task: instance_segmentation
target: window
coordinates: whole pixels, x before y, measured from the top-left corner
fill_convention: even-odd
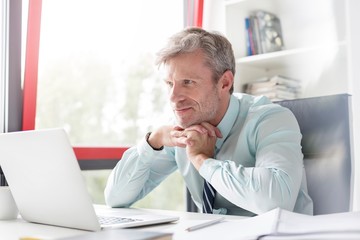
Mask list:
[[[153,1],[139,0],[134,1],[102,0],[43,0],[41,26],[38,81],[38,90],[35,128],[65,127],[74,146],[132,146],[149,131],[149,123],[156,122],[162,122],[167,104],[163,84],[159,79],[154,61],[155,53],[169,36],[183,27],[183,20],[182,1],[174,1],[160,0]]]
[[[128,147],[133,145],[151,129],[151,123],[161,124],[167,117],[167,101],[163,84],[159,77],[154,61],[155,52],[160,49],[170,35],[183,28],[183,0],[174,1],[160,0],[149,1],[145,0],[124,1],[112,0],[39,0],[33,1],[33,5],[42,3],[37,88],[35,129],[63,127],[67,132],[74,147]],[[177,172],[171,176],[157,189],[143,200],[136,206],[185,210],[184,186],[181,178]],[[103,189],[110,170],[83,171],[91,194],[95,203],[103,203]],[[153,200],[157,196],[165,201]],[[169,187],[175,184],[177,188]],[[154,203],[161,203],[157,207]]]
[[[5,116],[6,108],[5,98],[6,94],[6,85],[5,85],[7,77],[6,69],[7,63],[6,45],[7,41],[7,33],[6,29],[7,23],[6,19],[7,15],[6,6],[7,1],[1,1],[0,4],[0,133],[4,132],[5,130],[5,122],[6,114]]]

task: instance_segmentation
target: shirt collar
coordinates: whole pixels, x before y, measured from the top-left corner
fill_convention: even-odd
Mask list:
[[[230,102],[227,110],[223,118],[217,127],[221,132],[223,137],[222,138],[218,138],[216,142],[216,151],[218,151],[221,147],[223,143],[230,133],[231,130],[237,118],[239,110],[239,102],[235,96],[231,95]]]

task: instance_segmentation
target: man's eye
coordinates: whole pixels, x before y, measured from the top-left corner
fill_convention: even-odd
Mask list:
[[[173,86],[173,82],[169,81],[165,81],[165,83],[168,87],[172,87]]]
[[[191,80],[184,80],[184,84],[187,85],[192,84],[194,82]]]

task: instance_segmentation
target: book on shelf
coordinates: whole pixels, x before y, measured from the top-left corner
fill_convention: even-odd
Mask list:
[[[284,92],[289,93],[289,96],[296,96],[299,92],[299,88],[288,87],[283,85],[277,85],[266,87],[261,87],[250,85],[248,85],[246,91],[249,92],[250,92],[255,95],[264,94],[269,92],[273,92],[284,93]]]
[[[301,84],[299,80],[280,75],[276,75],[269,78],[268,77],[262,78],[250,83],[244,85],[244,90],[245,92],[252,95],[262,95],[267,97],[274,101],[277,100],[294,99],[298,97],[301,90]]]
[[[300,88],[301,86],[301,82],[297,79],[281,75],[275,75],[269,79],[270,82],[274,82],[279,85],[285,85],[289,87]]]
[[[246,34],[247,54],[248,56],[253,55],[253,50],[251,45],[252,33],[250,27],[250,18],[245,18],[245,30],[246,28],[245,36]]]
[[[251,46],[250,51],[246,51],[248,55],[252,55],[278,51],[282,50],[284,46],[281,27],[281,23],[279,18],[275,14],[265,11],[260,10],[254,11],[245,19],[245,23],[247,39],[247,46]]]
[[[270,87],[274,86],[279,85],[285,86],[293,88],[300,88],[301,86],[301,82],[297,79],[284,76],[280,75],[275,75],[271,77],[266,77],[258,79],[253,82],[247,84],[247,86],[252,87]]]

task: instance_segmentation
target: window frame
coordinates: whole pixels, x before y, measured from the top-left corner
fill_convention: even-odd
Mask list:
[[[39,47],[40,43],[42,0],[29,0],[28,24],[26,44],[25,69],[24,75],[23,98],[23,108],[22,129],[23,131],[35,129],[36,108],[38,77]],[[74,146],[73,148],[80,165],[81,169],[85,170],[92,169],[112,169],[120,159],[128,147],[80,147]],[[184,0],[185,9],[184,14],[186,15],[185,26],[194,26],[201,27],[202,25],[203,11],[203,4],[204,0]]]

